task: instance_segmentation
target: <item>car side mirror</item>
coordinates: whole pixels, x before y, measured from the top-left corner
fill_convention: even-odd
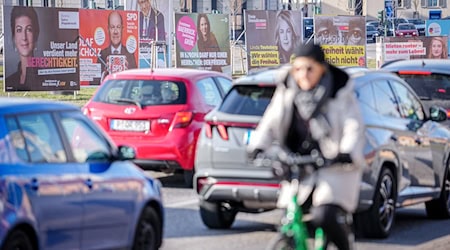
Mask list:
[[[123,145],[118,147],[119,157],[120,160],[134,160],[136,157],[136,153],[135,149],[128,146],[123,146]]]
[[[441,122],[447,120],[447,112],[444,108],[436,106],[431,106],[430,109],[430,118],[432,121]]]

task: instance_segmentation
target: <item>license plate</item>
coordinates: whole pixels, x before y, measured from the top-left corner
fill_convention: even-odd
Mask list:
[[[113,130],[124,131],[134,131],[138,132],[145,131],[149,131],[150,129],[150,122],[146,120],[125,120],[113,119],[110,124],[110,128]]]

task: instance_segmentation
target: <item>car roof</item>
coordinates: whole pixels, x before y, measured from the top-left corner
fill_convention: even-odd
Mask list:
[[[110,75],[104,80],[111,79],[124,79],[137,78],[141,79],[164,78],[170,78],[187,79],[194,80],[210,76],[219,76],[231,79],[230,76],[220,72],[205,70],[194,69],[184,68],[156,68],[152,69],[148,68],[143,68],[139,69],[131,69],[119,72]]]
[[[48,111],[67,110],[80,111],[80,108],[72,104],[63,102],[55,101],[40,99],[24,98],[18,97],[0,97],[0,114],[13,114],[21,112],[35,112],[44,110]]]
[[[234,85],[254,85],[256,84],[260,86],[272,86],[276,85],[276,77],[277,71],[281,68],[271,68],[264,70],[259,71],[247,76],[243,76],[239,78],[234,81]],[[388,71],[378,70],[372,70],[365,67],[355,66],[343,66],[339,68],[345,71],[351,78],[356,79],[362,78],[371,80],[381,76],[384,76],[390,78],[396,78],[401,80],[397,75],[393,73]],[[356,81],[361,83],[366,82],[366,79],[361,81]],[[289,65],[286,65],[282,67],[289,67]]]
[[[448,65],[449,65],[450,61],[449,59],[411,59],[409,60],[399,60],[385,63],[381,68],[387,70],[391,71],[412,70],[424,71],[425,70],[434,73],[444,74],[449,75],[450,73]]]
[[[267,68],[258,69],[258,70],[251,73],[245,76],[240,77],[234,80],[233,85],[252,85],[256,84],[261,85],[268,85],[266,86],[275,85],[276,83],[276,76],[279,72],[280,68],[285,67],[291,67],[289,66],[291,65],[287,64],[279,67]]]

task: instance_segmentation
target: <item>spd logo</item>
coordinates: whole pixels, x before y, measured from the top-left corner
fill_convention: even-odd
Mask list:
[[[133,21],[137,20],[138,16],[137,13],[127,13],[127,21]]]

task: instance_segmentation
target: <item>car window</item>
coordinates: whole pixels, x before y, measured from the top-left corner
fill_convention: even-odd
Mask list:
[[[12,144],[15,150],[17,157],[26,162],[41,163],[51,163],[66,162],[67,158],[63,145],[51,113],[39,113],[37,114],[32,114],[13,116],[7,118],[6,120]]]
[[[226,94],[232,86],[232,81],[228,79],[221,77],[217,77],[216,79],[218,80],[219,84],[224,92]]]
[[[381,115],[400,118],[401,116],[398,109],[396,99],[393,93],[389,84],[386,80],[377,80],[372,82],[373,86],[374,93],[375,99],[375,103],[378,111]]]
[[[305,20],[304,18],[304,24],[307,25],[313,25],[313,19],[311,18],[308,19],[307,17]]]
[[[400,111],[403,118],[407,118],[417,120],[423,120],[425,117],[420,101],[416,98],[412,92],[402,84],[396,81],[390,81],[391,84],[397,95]]]
[[[374,93],[372,86],[372,84],[365,84],[360,87],[356,88],[355,91],[356,95],[362,109],[369,108],[375,110],[376,110],[376,107],[373,93]]]
[[[71,148],[76,162],[84,163],[84,162],[107,161],[111,158],[111,152],[110,147],[106,140],[96,131],[88,124],[81,117],[77,117],[74,115],[66,114],[62,116],[61,121],[64,131],[70,143]]]
[[[367,25],[366,27],[367,31],[376,31],[376,28],[375,27],[371,25]]]
[[[415,26],[412,24],[402,24],[398,26],[398,29],[402,30],[406,30],[415,29]]]
[[[222,98],[218,89],[213,79],[211,78],[206,78],[196,82],[196,85],[200,92],[203,98],[206,103],[207,104],[211,106],[216,106],[221,103]]]
[[[93,99],[94,101],[115,104],[129,105],[133,103],[138,103],[145,106],[150,105],[184,104],[186,103],[186,89],[185,84],[181,82],[158,80],[109,80],[103,84]]]
[[[436,74],[425,75],[423,74],[411,74],[413,75],[405,74],[398,75],[409,84],[409,85],[416,93],[421,99],[442,100],[450,100],[450,75]]]
[[[241,86],[236,86],[230,90],[229,94],[226,97],[219,108],[219,111],[231,114],[248,115],[262,116],[268,105],[269,104],[275,90],[275,86],[265,87],[261,87],[254,85],[243,85]]]

